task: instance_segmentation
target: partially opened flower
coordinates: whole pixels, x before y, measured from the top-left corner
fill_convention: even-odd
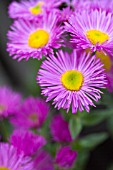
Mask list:
[[[34,20],[38,20],[42,17],[44,12],[47,11],[55,10],[62,2],[62,0],[61,1],[57,0],[30,0],[26,1],[28,0],[22,0],[19,2],[13,1],[9,6],[9,16],[14,19],[19,19]]]
[[[46,119],[49,111],[49,107],[48,105],[43,99],[31,97],[28,97],[23,103],[19,110],[16,113],[11,119],[12,125],[13,123],[16,127],[28,129],[31,128],[36,128],[41,127],[44,122]]]
[[[87,11],[89,10],[85,10],[81,12],[83,13],[77,13],[77,12],[69,18],[69,22],[67,22],[65,23],[65,27],[66,31],[70,32],[71,36],[71,40],[75,45],[75,47],[81,49],[81,48],[84,49],[90,48],[94,53],[97,49],[99,51],[101,50],[110,54],[112,54],[113,52],[113,18],[112,13],[106,13],[106,11],[99,10],[95,10]]]
[[[60,114],[56,115],[55,115],[52,120],[50,126],[51,133],[54,140],[58,142],[71,142],[72,140],[68,125],[69,125],[68,122],[66,122]],[[61,132],[62,130],[62,134]]]
[[[0,117],[5,117],[13,115],[19,108],[21,101],[21,95],[18,93],[14,92],[8,87],[2,86],[4,87],[0,87]]]
[[[23,152],[25,156],[32,156],[37,153],[38,150],[46,144],[46,141],[44,137],[40,136],[35,134],[30,131],[22,130],[15,130],[11,136],[10,137],[10,143],[17,149],[18,153],[19,153]]]
[[[101,93],[100,89],[105,87],[106,83],[106,78],[103,67],[102,62],[101,64],[100,59],[96,59],[94,55],[92,58],[89,54],[83,53],[77,55],[76,51],[72,51],[74,52],[72,54],[64,53],[61,50],[58,54],[57,52],[57,58],[55,57],[51,57],[44,61],[38,73],[37,79],[42,89],[42,94],[46,96],[47,96],[47,101],[52,100],[53,100],[53,104],[55,104],[55,108],[61,109],[59,108],[67,109],[68,112],[70,108],[72,105],[72,113],[76,113],[78,109],[82,112],[85,108],[89,113],[90,107],[88,106],[95,106],[93,102],[94,101],[98,101],[101,97]]]
[[[23,154],[18,154],[17,150],[14,146],[4,143],[0,143],[0,170],[28,170],[33,169],[33,165],[31,161],[30,163],[30,159],[28,157],[24,157]]]
[[[61,148],[60,149],[57,153],[56,156],[55,161],[58,165],[59,167],[66,168],[71,168],[73,165],[77,157],[77,152],[72,150],[70,146],[65,146]]]
[[[30,57],[40,59],[42,58],[42,55],[45,55],[53,53],[53,48],[57,48],[61,47],[61,42],[62,42],[61,38],[62,32],[63,32],[62,27],[60,24],[60,18],[59,14],[55,12],[48,13],[50,14],[44,13],[43,21],[42,19],[40,22],[36,22],[36,21],[31,22],[27,20],[21,20],[15,21],[13,25],[11,27],[11,31],[8,32],[8,37],[9,41],[7,45],[8,46],[7,50],[14,59],[18,59],[19,61],[22,59],[26,59],[27,61]]]

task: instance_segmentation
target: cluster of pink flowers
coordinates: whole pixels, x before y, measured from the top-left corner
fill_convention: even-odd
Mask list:
[[[41,94],[46,97],[46,103],[42,98],[36,98],[31,96],[23,100],[20,94],[14,92],[6,87],[0,87],[0,119],[8,118],[14,129],[14,130],[10,136],[7,144],[3,143],[0,143],[0,170],[31,170],[29,169],[36,170],[54,170],[56,166],[59,169],[68,169],[72,168],[77,157],[77,152],[72,150],[70,146],[73,141],[71,134],[70,134],[68,122],[64,120],[63,116],[58,112],[51,120],[50,124],[48,125],[53,142],[59,143],[59,146],[53,155],[50,155],[46,149],[46,143],[48,143],[45,135],[41,135],[42,127],[46,121],[50,108],[47,102],[52,100],[52,104],[59,110],[62,108],[68,112],[77,113],[77,111],[85,111],[89,112],[91,106],[95,107],[95,103],[99,101],[103,92],[103,89],[107,88],[111,93],[113,90],[113,21],[113,14],[112,10],[113,6],[113,0],[109,1],[109,0],[73,0],[22,0],[19,2],[13,1],[9,6],[9,15],[14,21],[7,34],[8,39],[7,50],[10,56],[19,61],[23,59],[28,60],[31,58],[40,60],[43,59],[42,63],[38,71],[36,79],[41,88]]]
[[[75,161],[77,156],[77,152],[72,150],[70,146],[72,140],[68,125],[68,121],[67,123],[59,112],[53,119],[49,125],[48,124],[48,129],[50,129],[50,133],[53,141],[60,144],[56,149],[56,155],[50,155],[50,153],[43,148],[48,144],[48,140],[44,134],[41,134],[42,127],[46,122],[50,108],[48,104],[43,99],[34,97],[29,97],[25,99],[21,98],[23,96],[16,92],[14,92],[8,87],[0,87],[1,94],[0,97],[1,114],[0,115],[0,123],[6,119],[8,119],[12,126],[12,133],[7,137],[8,143],[0,142],[0,170],[15,170],[19,169],[24,170],[31,170],[29,169],[36,170],[54,170],[54,165],[63,168],[68,168],[72,167]],[[61,135],[61,128],[62,127],[63,132]],[[2,135],[0,140],[2,142]],[[60,158],[63,156],[63,159]],[[8,100],[10,97],[10,101]],[[64,144],[62,144],[65,143],[65,147]]]
[[[98,0],[84,0],[86,1],[80,0],[59,0],[61,1],[55,0],[40,0],[26,0],[18,2],[12,2],[9,7],[9,15],[14,21],[13,25],[7,35],[8,37],[7,50],[11,56],[19,61],[23,59],[27,60],[31,57],[39,60],[43,57],[46,57],[41,66],[38,72],[37,78],[37,82],[40,86],[42,90],[42,94],[47,97],[47,101],[52,100],[54,105],[58,109],[62,108],[67,110],[67,113],[72,107],[72,113],[75,113],[79,110],[81,113],[85,109],[88,113],[90,110],[90,106],[94,106],[95,108],[94,101],[97,102],[101,97],[102,89],[107,88],[111,91],[113,90],[113,75],[112,77],[113,69],[112,59],[113,45],[113,17],[112,13],[113,1],[108,4],[108,0],[96,1]],[[71,48],[71,53],[67,52],[67,48]]]

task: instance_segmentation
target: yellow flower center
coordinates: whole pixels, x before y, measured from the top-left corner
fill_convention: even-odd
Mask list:
[[[96,56],[98,59],[99,57],[101,61],[104,65],[105,70],[106,68],[106,71],[109,71],[110,70],[112,65],[111,60],[109,56],[104,54],[102,51],[98,51],[96,52]]]
[[[32,14],[37,15],[42,13],[42,7],[44,3],[44,2],[39,1],[36,6],[30,8],[29,10]]]
[[[9,170],[9,168],[3,167],[4,166],[0,167],[0,170]]]
[[[39,48],[43,47],[48,43],[49,39],[49,33],[46,31],[42,29],[40,29],[30,34],[28,40],[28,45],[32,48]]]
[[[69,90],[73,91],[77,91],[80,90],[81,87],[83,83],[84,78],[82,73],[76,70],[70,70],[66,71],[66,72],[62,74],[61,81],[64,87]]]
[[[101,44],[110,39],[109,35],[101,31],[97,30],[88,30],[88,32],[87,30],[85,34],[86,36],[93,45],[96,45],[97,43]]]

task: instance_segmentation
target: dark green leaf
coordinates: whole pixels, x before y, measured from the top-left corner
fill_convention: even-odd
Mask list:
[[[109,109],[111,110],[106,110],[108,109],[104,110],[97,110],[92,113],[91,111],[91,113],[86,115],[86,113],[84,117],[82,117],[82,121],[83,125],[88,126],[92,126],[100,123],[111,116],[113,114],[113,110]]]
[[[108,138],[108,134],[103,132],[104,133],[100,133],[96,134],[98,133],[88,135],[83,138],[79,139],[78,140],[79,145],[83,148],[86,149],[91,149],[95,148],[95,147],[103,142]]]

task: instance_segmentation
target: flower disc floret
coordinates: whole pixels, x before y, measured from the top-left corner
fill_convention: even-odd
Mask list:
[[[89,53],[88,55],[85,53],[77,54],[76,50],[74,50],[72,54],[70,54],[61,51],[57,53],[57,57],[50,56],[48,59],[43,62],[40,69],[38,73],[37,79],[42,89],[42,94],[46,96],[47,96],[47,101],[51,100],[52,99],[53,100],[53,104],[55,104],[55,108],[61,109],[59,108],[67,109],[68,112],[70,108],[72,105],[72,113],[76,113],[77,111],[78,110],[83,111],[85,108],[89,113],[90,107],[88,106],[95,106],[93,102],[94,101],[98,101],[101,97],[101,93],[100,89],[105,87],[107,83],[106,79],[106,75],[103,68],[103,64],[100,61],[100,59],[96,59],[96,56],[91,57]]]
[[[49,39],[49,33],[47,31],[40,29],[30,34],[28,39],[28,43],[30,47],[35,48],[39,48],[43,47],[48,43]]]
[[[10,170],[6,167],[0,167],[0,170]]]
[[[109,40],[109,38],[108,34],[105,33],[101,31],[97,30],[90,30],[86,31],[86,36],[94,46],[95,45],[98,43],[101,44],[108,40]]]
[[[32,14],[37,15],[42,13],[42,7],[44,4],[44,2],[40,1],[37,3],[38,4],[33,7],[30,7],[29,9]]]
[[[83,83],[83,77],[82,73],[76,70],[70,70],[66,71],[66,72],[62,74],[61,81],[64,87],[69,90],[74,91],[78,91],[81,87]]]

